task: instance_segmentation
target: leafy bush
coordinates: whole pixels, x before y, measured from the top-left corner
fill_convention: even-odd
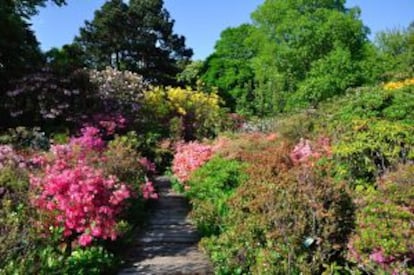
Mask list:
[[[385,178],[378,183],[379,187],[378,190],[370,189],[358,192],[358,209],[356,219],[356,229],[349,243],[349,251],[348,256],[350,260],[358,264],[364,270],[373,274],[385,272],[385,273],[408,274],[414,272],[414,259],[413,255],[414,239],[414,229],[412,225],[414,218],[414,166],[410,164],[399,166],[395,172],[387,174]]]
[[[381,88],[367,88],[354,91],[335,103],[331,103],[322,109],[325,113],[321,113],[321,118],[317,125],[322,128],[317,131],[324,131],[328,130],[334,141],[333,152],[340,166],[339,173],[355,181],[363,181],[374,182],[374,179],[399,163],[414,159],[414,149],[413,128],[414,118],[412,110],[414,106],[412,102],[414,88],[408,88],[393,90],[385,90]]]
[[[164,89],[158,87],[144,93],[143,105],[144,123],[158,123],[158,127],[166,129],[178,139],[182,138],[187,141],[215,134],[220,124],[221,111],[219,106],[220,100],[216,94],[207,94],[203,92],[171,87]]]
[[[325,269],[324,265],[337,262],[343,263],[348,237],[353,227],[353,215],[354,207],[345,183],[335,181],[331,176],[332,165],[330,161],[321,157],[330,152],[325,139],[317,142],[302,141],[293,150],[284,139],[266,139],[267,135],[259,134],[250,134],[250,140],[244,137],[225,141],[226,145],[221,147],[217,153],[230,158],[239,160],[248,164],[243,170],[238,162],[215,157],[193,173],[189,190],[194,198],[192,202],[196,219],[209,234],[216,233],[202,240],[202,246],[210,256],[218,273],[231,274],[255,273],[260,274],[271,274],[320,273]],[[242,171],[247,171],[248,181],[241,181],[244,177]],[[231,184],[235,181],[230,179],[238,179],[239,186]],[[298,154],[304,150],[310,154]],[[290,155],[298,161],[292,160]]]
[[[104,274],[109,274],[111,270],[114,271],[113,269],[115,261],[115,258],[113,254],[107,251],[103,247],[97,246],[74,250],[66,260],[66,266],[64,270],[66,274],[77,274],[82,275],[97,274],[95,275]]]
[[[94,111],[99,103],[95,98],[93,85],[89,81],[89,77],[85,71],[81,70],[75,71],[71,73],[62,75],[59,73],[48,68],[46,68],[38,72],[24,77],[15,83],[14,88],[7,92],[6,105],[10,119],[1,122],[5,123],[8,122],[9,126],[24,126],[31,127],[41,125],[51,127],[61,127],[61,125],[73,126],[81,117],[89,114]]]
[[[14,128],[10,128],[7,132],[0,136],[0,143],[7,144],[11,144],[17,149],[25,149],[44,150],[48,150],[50,145],[49,139],[46,136],[44,132],[43,133],[39,127],[28,128],[26,127],[18,127]]]
[[[222,231],[221,227],[228,211],[228,200],[235,190],[242,182],[246,180],[246,176],[243,170],[244,166],[239,162],[234,160],[227,160],[220,157],[214,157],[193,173],[190,178],[186,194],[191,200],[193,206],[191,215],[202,235],[207,236],[214,234],[218,234]]]
[[[29,198],[28,190],[29,188],[29,179],[26,171],[16,167],[7,166],[0,168],[0,272],[6,263],[21,255],[24,255],[30,252],[35,238],[34,237],[31,219],[35,217],[35,214],[28,204]]]

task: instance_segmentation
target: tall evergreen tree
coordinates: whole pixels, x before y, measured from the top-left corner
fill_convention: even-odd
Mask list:
[[[87,62],[90,67],[100,69],[109,66],[122,70],[127,69],[143,75],[145,79],[154,83],[165,84],[172,84],[175,80],[175,76],[181,69],[181,63],[189,60],[192,55],[192,50],[185,47],[185,38],[173,33],[174,20],[170,18],[168,11],[163,7],[163,0],[130,0],[128,4],[121,0],[110,0],[105,3],[100,10],[96,11],[94,19],[90,22],[86,22],[75,42],[82,47]]]

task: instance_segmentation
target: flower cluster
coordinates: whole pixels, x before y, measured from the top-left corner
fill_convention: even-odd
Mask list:
[[[158,199],[158,194],[156,192],[152,182],[151,181],[147,181],[141,188],[141,189],[144,199]]]
[[[177,144],[176,149],[176,153],[173,160],[172,166],[172,170],[174,174],[182,184],[189,180],[191,173],[208,161],[213,156],[214,150],[213,146],[207,145],[202,144],[197,142],[190,142],[188,143],[181,143]]]
[[[119,71],[108,66],[106,69],[101,71],[93,70],[90,71],[90,76],[91,82],[96,84],[98,87],[98,96],[103,104],[104,109],[107,113],[114,112],[126,112],[128,113],[138,111],[140,104],[140,100],[143,96],[143,92],[148,88],[148,84],[144,81],[143,77],[135,73],[127,71]]]
[[[92,126],[100,129],[103,136],[111,136],[115,134],[118,130],[122,130],[126,128],[127,126],[127,120],[123,115],[119,114],[112,115],[104,114],[96,114],[92,116],[91,121],[85,124],[85,127],[90,126]]]
[[[71,138],[70,143],[71,146],[76,145],[74,146],[78,146],[82,149],[91,150],[98,150],[98,151],[103,149],[105,145],[104,141],[101,138],[99,129],[98,129],[94,127],[86,127],[81,129],[81,131],[82,135],[79,137]]]
[[[156,165],[147,158],[145,157],[141,157],[138,161],[141,166],[143,167],[145,171],[151,173],[155,173],[156,171]]]
[[[298,144],[297,144],[289,155],[293,163],[293,164],[297,165],[302,163],[306,163],[310,158],[317,159],[324,155],[330,155],[331,153],[330,142],[329,138],[324,137],[320,137],[314,146],[312,146],[311,141],[306,139],[301,138]]]
[[[0,145],[0,169],[4,168],[6,166],[11,166],[23,168],[26,167],[26,163],[24,158],[15,152],[15,150],[9,145]]]
[[[387,90],[394,90],[402,88],[408,86],[413,86],[414,84],[414,78],[409,78],[411,79],[406,79],[401,81],[397,81],[389,82],[384,85],[384,89]]]
[[[166,87],[166,88],[156,87],[151,90],[144,93],[143,104],[144,111],[152,115],[157,121],[163,122],[168,121],[169,126],[174,125],[172,120],[179,121],[180,125],[176,127],[176,131],[181,132],[176,135],[181,135],[186,141],[195,139],[195,137],[205,136],[215,130],[219,123],[221,118],[220,105],[220,99],[217,94],[213,93],[209,94],[199,91],[195,91],[188,89]]]
[[[94,238],[107,239],[115,239],[118,233],[116,227],[118,214],[122,211],[126,199],[132,196],[130,189],[115,176],[106,174],[103,170],[97,168],[102,161],[102,151],[105,145],[99,134],[99,130],[92,127],[82,128],[82,137],[72,138],[68,144],[51,146],[51,154],[44,156],[38,156],[32,159],[41,168],[39,173],[32,174],[30,178],[31,187],[35,194],[32,202],[49,220],[50,224],[42,224],[47,228],[54,226],[63,228],[63,236],[68,239],[74,239],[82,246],[88,246]]]
[[[76,236],[79,244],[83,246],[89,245],[94,238],[110,239],[114,240],[117,236],[116,225],[116,218],[122,209],[123,204],[126,199],[130,197],[130,192],[126,185],[119,182],[115,176],[105,176],[101,171],[82,163],[72,165],[60,158],[46,167],[43,175],[37,176],[32,175],[30,179],[31,184],[39,193],[33,201],[34,205],[48,214],[53,220],[53,226],[62,226],[64,229],[63,233],[64,237]]]

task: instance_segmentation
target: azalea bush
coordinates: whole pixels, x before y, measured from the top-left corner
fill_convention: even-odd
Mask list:
[[[344,182],[336,181],[332,175],[331,149],[330,140],[324,136],[314,140],[302,139],[295,145],[274,133],[267,134],[254,133],[220,138],[216,141],[215,156],[191,173],[187,192],[191,200],[193,208],[192,214],[198,226],[205,235],[201,242],[202,247],[210,257],[218,273],[229,273],[286,274],[303,272],[320,273],[326,269],[325,265],[340,263],[344,263],[348,240],[353,227],[354,215],[354,208],[349,190]]]
[[[316,131],[324,131],[328,130],[334,141],[333,153],[338,162],[338,173],[344,177],[349,179],[351,183],[366,182],[373,184],[376,178],[380,176],[397,165],[414,159],[414,143],[412,126],[414,122],[413,105],[414,88],[411,86],[402,89],[390,90],[380,88],[364,88],[351,92],[338,103],[327,105],[324,110],[330,115],[321,115],[318,125],[323,128]]]
[[[178,143],[176,146],[176,152],[173,159],[172,164],[172,171],[174,175],[182,184],[186,184],[190,177],[192,172],[193,172],[200,167],[212,157],[214,149],[212,145],[203,144],[196,141],[186,143]]]
[[[199,91],[195,91],[187,89],[169,87],[165,88],[156,87],[144,93],[143,106],[143,110],[145,122],[154,124],[154,122],[158,123],[160,128],[169,129],[169,133],[174,137],[178,138],[182,138],[187,141],[216,134],[221,124],[221,119],[220,98],[214,93],[209,94]]]
[[[129,188],[114,175],[105,175],[103,171],[94,167],[93,162],[99,162],[99,151],[103,149],[104,141],[99,137],[97,128],[87,127],[81,137],[73,138],[68,145],[57,145],[52,147],[50,156],[43,158],[39,157],[37,163],[43,167],[42,172],[31,176],[30,181],[34,194],[33,203],[44,215],[42,226],[47,229],[51,227],[63,228],[62,234],[69,244],[74,240],[80,245],[85,246],[89,245],[93,239],[116,239],[118,233],[116,229],[116,217],[121,211],[125,201],[131,196]]]
[[[379,188],[376,190],[372,189],[360,190],[357,197],[358,205],[356,224],[356,229],[350,240],[348,256],[349,260],[358,264],[364,270],[373,274],[381,273],[394,274],[411,274],[414,270],[414,257],[413,253],[414,241],[414,229],[412,225],[414,218],[414,167],[412,164],[400,165],[396,171],[386,174],[378,183]]]
[[[40,172],[33,174],[30,179],[31,187],[34,194],[33,203],[42,215],[41,226],[47,231],[51,228],[61,228],[62,237],[70,248],[73,241],[75,245],[88,246],[94,239],[116,239],[121,232],[118,230],[119,216],[122,212],[128,199],[141,193],[140,183],[144,184],[144,167],[139,163],[140,157],[131,147],[121,146],[127,144],[116,139],[107,147],[101,137],[97,128],[87,127],[82,130],[82,136],[72,138],[68,144],[52,146],[50,154],[36,157],[34,162],[41,167]],[[155,198],[154,195],[148,197]]]

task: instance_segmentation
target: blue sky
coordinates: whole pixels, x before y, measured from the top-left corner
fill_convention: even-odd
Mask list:
[[[186,37],[187,45],[193,49],[194,53],[193,59],[203,59],[213,52],[214,45],[220,35],[221,31],[228,27],[237,26],[243,23],[250,22],[250,14],[265,0],[164,0],[166,9],[170,12],[171,17],[175,20],[175,32]],[[84,20],[92,20],[94,11],[103,4],[105,0],[68,0],[68,5],[60,8],[51,4],[40,10],[40,14],[32,19],[33,27],[43,50],[61,46],[66,43],[70,43],[77,34],[80,27],[84,25]],[[347,0],[347,7],[358,6],[362,9],[362,19],[365,25],[369,27],[373,34],[382,30],[408,26],[410,22],[414,21],[414,0]]]

